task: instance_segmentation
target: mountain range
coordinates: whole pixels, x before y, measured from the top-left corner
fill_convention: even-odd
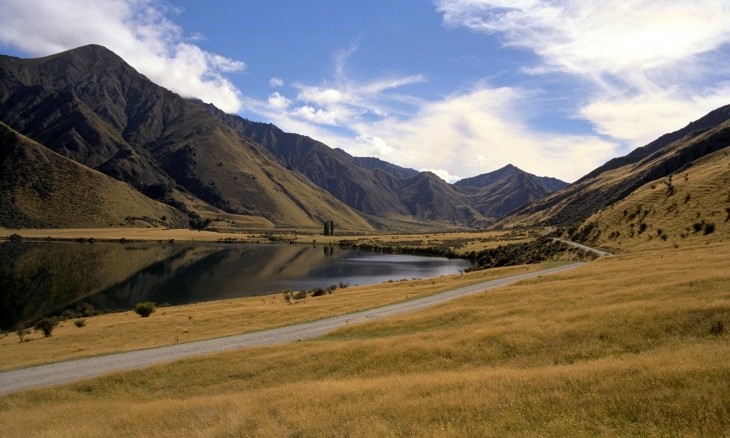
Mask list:
[[[536,199],[564,183],[536,178],[512,167],[503,184],[488,177],[489,184],[472,183],[450,185],[433,174],[400,167],[374,158],[355,157],[305,136],[284,132],[272,124],[251,122],[194,99],[185,99],[151,82],[108,49],[97,45],[90,45],[43,58],[29,59],[0,56],[0,120],[17,133],[71,160],[128,184],[134,190],[186,213],[190,217],[246,228],[299,227],[319,228],[322,221],[333,220],[339,229],[363,231],[398,226],[463,227],[486,227],[526,200]],[[499,199],[498,206],[488,200]],[[47,226],[62,226],[46,221]],[[520,178],[531,182],[521,185]]]
[[[323,221],[334,221],[338,231],[354,232],[434,230],[541,225],[574,225],[626,198],[645,184],[676,174],[694,161],[728,146],[730,106],[723,107],[675,132],[667,134],[625,156],[611,160],[570,185],[554,178],[534,176],[510,165],[497,170],[449,184],[435,174],[402,167],[371,157],[356,157],[300,134],[284,132],[274,125],[247,120],[195,99],[186,99],[151,82],[115,54],[102,46],[90,45],[42,58],[26,59],[0,55],[0,192],[0,227],[48,227],[142,225],[179,227],[184,226],[242,229],[321,229]]]

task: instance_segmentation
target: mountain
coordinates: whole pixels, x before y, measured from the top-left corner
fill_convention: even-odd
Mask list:
[[[467,195],[475,209],[485,217],[500,218],[504,216],[512,210],[529,202],[540,198],[554,191],[566,187],[567,183],[555,178],[540,177],[527,173],[512,165],[508,165],[495,171],[477,176],[460,180],[454,184],[457,189]]]
[[[350,206],[370,216],[405,221],[423,221],[434,224],[483,228],[490,225],[514,208],[564,186],[568,184],[554,178],[538,177],[522,171],[511,165],[494,172],[461,181],[452,186],[434,174],[401,167],[373,157],[354,157],[340,149],[333,149],[323,143],[302,135],[284,132],[275,125],[253,122],[234,115],[226,114],[209,104],[209,110],[244,137],[261,145],[279,159],[281,163],[289,169],[300,173]]]
[[[0,123],[0,223],[4,226],[14,228],[68,227],[147,226],[186,227],[188,217],[176,209],[146,197],[124,183],[65,158],[9,128],[5,123]]]
[[[23,59],[0,55],[0,120],[19,133],[73,161],[124,182],[146,196],[169,205],[189,215],[194,226],[209,219],[214,225],[245,229],[256,228],[289,227],[319,229],[324,220],[334,220],[339,230],[370,231],[375,227],[391,229],[486,227],[520,204],[539,197],[560,185],[560,181],[532,176],[513,167],[450,185],[434,174],[405,168],[371,157],[355,157],[306,136],[284,132],[274,125],[254,122],[222,112],[214,106],[195,99],[186,99],[154,84],[105,47],[90,45],[43,58]]]
[[[611,160],[569,186],[514,210],[497,224],[504,227],[519,225],[570,225],[579,223],[591,215],[624,199],[640,187],[648,183],[672,176],[689,166],[696,160],[730,145],[730,104],[713,111],[682,129],[663,136],[651,143],[635,150],[625,156]]]
[[[28,60],[0,55],[0,120],[20,133],[72,160],[128,183],[140,192],[191,214],[210,218],[233,215],[243,223],[255,223],[259,226],[291,226],[320,228],[323,220],[334,220],[340,229],[371,230],[370,224],[358,213],[303,177],[287,170],[261,146],[245,139],[210,113],[206,105],[199,101],[186,99],[154,84],[105,47],[90,45],[42,58]]]
[[[470,207],[468,199],[434,174],[427,175],[393,165],[382,160],[356,158],[339,149],[333,149],[323,143],[302,135],[284,132],[274,125],[249,121],[238,116],[224,113],[213,106],[208,105],[210,112],[244,137],[262,146],[279,159],[280,163],[288,169],[298,172],[354,209],[373,217],[408,222],[416,221],[439,227],[480,227],[492,222]],[[375,223],[383,223],[376,218]]]

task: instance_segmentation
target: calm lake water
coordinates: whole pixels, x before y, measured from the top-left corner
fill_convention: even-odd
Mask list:
[[[44,243],[8,242],[0,246],[0,328],[6,329],[88,303],[97,309],[128,310],[141,301],[153,301],[159,304],[168,303],[173,305],[229,298],[277,293],[284,289],[303,290],[344,282],[352,286],[415,278],[426,278],[457,273],[470,265],[468,261],[435,257],[383,254],[336,247],[261,244],[243,245],[208,244],[194,245],[171,244],[67,243]]]

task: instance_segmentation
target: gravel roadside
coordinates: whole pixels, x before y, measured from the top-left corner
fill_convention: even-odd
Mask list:
[[[434,295],[381,307],[315,321],[255,332],[187,343],[67,361],[8,371],[0,373],[0,395],[32,389],[62,384],[115,372],[137,369],[197,356],[250,347],[294,342],[320,336],[347,325],[365,322],[424,309],[450,300],[518,282],[522,280],[564,271],[580,266],[583,263],[574,263],[530,273],[510,276],[460,288]]]

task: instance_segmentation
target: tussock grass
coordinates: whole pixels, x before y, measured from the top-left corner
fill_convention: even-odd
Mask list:
[[[572,271],[533,280],[454,301],[417,313],[342,329],[323,338],[289,345],[239,351],[95,379],[52,389],[30,391],[0,398],[0,427],[6,436],[94,436],[104,435],[127,436],[442,436],[727,436],[730,424],[730,334],[713,334],[710,327],[719,320],[730,327],[730,244],[686,245],[675,250],[642,251],[599,260]]]
[[[730,146],[700,159],[689,167],[668,177],[645,184],[623,200],[593,215],[585,223],[596,225],[588,237],[592,242],[617,251],[632,250],[636,248],[668,248],[693,242],[730,241],[730,165]]]

